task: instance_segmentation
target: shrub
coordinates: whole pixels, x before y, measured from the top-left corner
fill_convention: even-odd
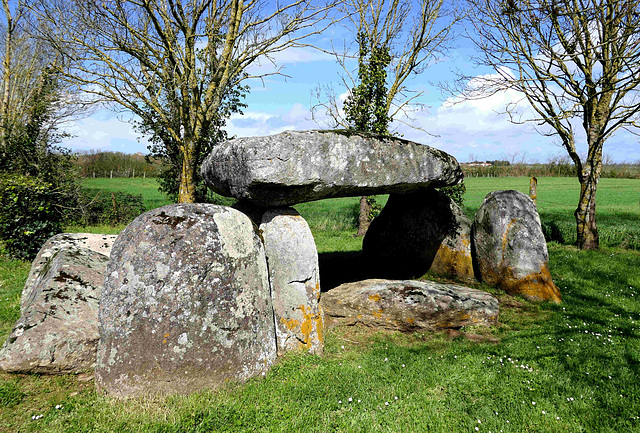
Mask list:
[[[6,254],[12,258],[27,260],[33,259],[44,242],[52,236],[61,232],[62,214],[55,206],[60,200],[60,191],[53,187],[53,185],[37,178],[16,174],[1,174],[0,179],[0,239],[4,241]]]
[[[455,202],[461,207],[463,206],[464,198],[466,191],[466,187],[463,181],[461,184],[445,187],[439,188],[437,189]]]
[[[85,225],[94,225],[107,224],[114,225],[122,223],[128,223],[146,210],[143,202],[142,195],[135,195],[124,192],[93,189],[82,189],[79,204],[79,213],[73,221]]]

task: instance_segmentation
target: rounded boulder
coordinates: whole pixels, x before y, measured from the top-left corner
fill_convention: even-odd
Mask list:
[[[230,380],[242,381],[266,371],[276,358],[276,338],[264,247],[256,227],[245,215],[231,208],[205,204],[178,204],[155,209],[136,218],[120,235],[113,246],[101,299],[99,318],[100,340],[95,374],[97,388],[117,398],[153,394],[189,393],[205,388],[215,388]]]
[[[481,205],[475,217],[473,227],[473,250],[475,263],[479,276],[483,282],[497,287],[511,294],[519,294],[531,300],[561,302],[560,292],[553,281],[548,267],[548,252],[539,217],[535,205],[531,199],[521,192],[510,190],[508,191],[495,191],[488,194]]]

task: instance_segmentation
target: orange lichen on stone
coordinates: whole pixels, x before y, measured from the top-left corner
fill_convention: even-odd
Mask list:
[[[554,283],[550,274],[548,266],[546,264],[539,273],[534,273],[522,278],[517,278],[509,277],[501,279],[498,286],[502,289],[511,294],[519,294],[524,296],[529,299],[536,301],[544,301],[548,300],[557,303],[561,303],[561,296],[557,287]]]
[[[454,249],[443,243],[440,246],[433,260],[430,270],[435,273],[442,276],[450,276],[461,280],[474,279],[474,274],[471,253],[463,250]],[[469,240],[465,240],[469,245]]]
[[[314,340],[313,337],[314,328],[321,345],[323,342],[323,321],[320,308],[317,313],[315,313],[305,305],[301,305],[297,308],[302,314],[302,321],[291,318],[287,319],[282,317],[280,320],[288,330],[295,334],[299,332],[300,335],[298,336],[301,341],[299,344],[299,348],[312,348]]]
[[[371,300],[375,302],[379,302],[380,300],[381,299],[379,294],[373,294],[375,295],[370,295],[368,296],[369,300]]]

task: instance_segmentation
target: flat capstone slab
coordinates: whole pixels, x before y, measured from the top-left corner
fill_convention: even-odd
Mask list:
[[[226,141],[215,147],[202,165],[202,175],[210,188],[222,195],[252,202],[262,206],[282,206],[328,198],[395,193],[406,193],[430,187],[443,187],[460,183],[463,178],[462,170],[454,157],[444,152],[428,146],[392,137],[385,137],[347,131],[289,131],[266,137],[247,137]]]

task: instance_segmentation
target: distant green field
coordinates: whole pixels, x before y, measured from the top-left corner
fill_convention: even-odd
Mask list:
[[[600,179],[597,196],[597,219],[602,245],[640,250],[640,179]],[[319,251],[347,251],[360,248],[362,239],[347,239],[344,234],[355,234],[358,203],[357,197],[324,200],[296,205],[295,207],[308,222],[318,240]],[[537,206],[543,224],[555,224],[564,238],[564,244],[575,244],[576,231],[573,213],[577,205],[579,193],[579,184],[576,178],[538,178],[538,195]],[[146,209],[152,209],[170,203],[169,199],[158,191],[157,181],[153,178],[119,178],[84,179],[83,187],[123,191],[135,194],[142,194]],[[466,214],[472,218],[487,194],[495,190],[513,189],[528,194],[529,178],[505,177],[507,178],[465,178],[467,192],[464,199]],[[378,203],[386,204],[387,196],[378,196]],[[100,228],[100,230],[114,232],[111,228]]]
[[[153,209],[171,203],[167,196],[158,191],[159,185],[156,178],[86,178],[81,181],[84,188],[101,189],[112,191],[120,191],[143,196],[144,203],[147,210]]]

